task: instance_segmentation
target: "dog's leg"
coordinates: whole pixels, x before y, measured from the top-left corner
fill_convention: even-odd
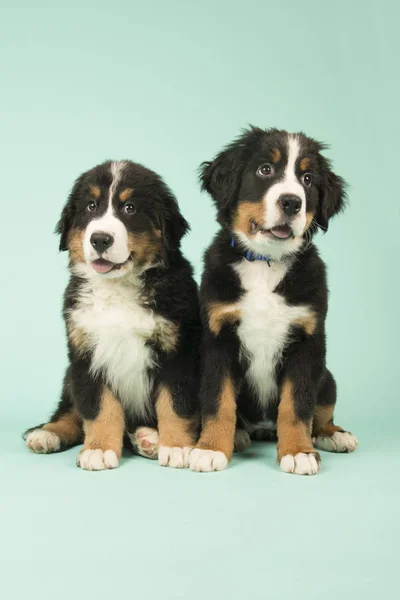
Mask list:
[[[317,403],[314,410],[313,421],[313,428],[312,432],[314,445],[319,449],[332,452],[351,452],[355,450],[358,444],[357,438],[353,435],[333,423],[333,416],[336,399],[336,385],[333,377],[331,373],[327,371],[317,399]]]
[[[324,360],[324,351],[321,338],[313,335],[307,335],[307,337],[297,344],[287,358],[283,366],[283,380],[281,385],[277,424],[278,450],[278,459],[282,471],[303,475],[311,475],[317,473],[319,469],[320,458],[313,446],[311,434],[313,413],[321,377],[325,369]]]
[[[175,468],[185,468],[189,466],[189,456],[192,449],[195,445],[198,438],[198,429],[199,419],[197,415],[193,414],[186,414],[183,410],[184,404],[180,395],[183,392],[182,387],[178,392],[178,386],[172,386],[173,393],[168,385],[160,384],[157,395],[156,404],[156,410],[158,422],[159,440],[158,460],[161,466],[169,466]]]
[[[204,343],[203,369],[200,393],[200,401],[202,412],[202,431],[200,439],[190,457],[190,466],[192,470],[200,472],[219,471],[225,469],[233,453],[236,424],[238,376],[238,353],[239,341],[231,325],[231,321],[216,326],[214,313],[210,318],[210,330],[206,332]]]
[[[305,475],[309,475],[317,473],[319,469],[319,455],[313,448],[311,436],[312,406],[306,408],[300,417],[298,407],[300,401],[301,393],[296,386],[296,383],[288,378],[286,378],[282,386],[278,411],[277,429],[278,439],[278,459],[280,463],[281,470],[285,472]]]
[[[91,418],[84,418],[84,431],[85,435],[84,446],[77,459],[77,466],[87,470],[100,470],[117,468],[122,451],[124,429],[125,425],[123,408],[120,403],[106,386],[102,386],[100,390],[99,400],[97,408],[97,413]]]
[[[71,395],[71,386],[69,369],[68,368],[64,381],[61,399],[58,407],[48,423],[37,426],[27,430],[23,436],[29,449],[36,453],[50,453],[62,451],[79,444],[83,442],[83,422],[78,412],[73,405]]]
[[[195,471],[202,472],[217,471],[224,470],[232,456],[234,448],[234,441],[236,425],[236,393],[234,384],[231,377],[227,375],[219,382],[219,390],[216,396],[216,409],[214,413],[210,413],[203,410],[202,427],[202,431],[200,439],[190,457],[190,467]]]

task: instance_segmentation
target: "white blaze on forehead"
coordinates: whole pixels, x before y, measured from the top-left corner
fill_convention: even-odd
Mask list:
[[[112,180],[110,185],[108,197],[108,206],[106,211],[100,218],[94,218],[89,224],[85,232],[83,246],[86,261],[92,261],[99,258],[98,254],[92,246],[90,242],[91,235],[95,232],[103,232],[112,236],[114,240],[112,245],[101,257],[114,263],[123,263],[129,258],[128,239],[127,231],[121,220],[114,215],[113,200],[127,162],[125,161],[117,161],[111,163],[111,168]]]
[[[109,207],[112,203],[112,200],[114,196],[119,183],[123,174],[124,169],[127,165],[127,161],[113,161],[111,164],[111,169],[112,179],[111,184],[109,190],[109,198],[108,196]]]
[[[270,187],[264,199],[266,207],[266,213],[265,226],[268,230],[278,224],[282,223],[283,215],[278,203],[280,196],[288,194],[298,196],[302,201],[302,205],[299,212],[292,222],[292,228],[295,235],[301,235],[304,229],[306,220],[305,211],[305,196],[304,189],[296,175],[296,166],[300,152],[300,145],[298,137],[294,135],[288,135],[287,148],[288,153],[287,162],[285,167],[283,179]]]

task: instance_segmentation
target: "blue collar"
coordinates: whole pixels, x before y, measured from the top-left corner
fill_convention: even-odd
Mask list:
[[[257,254],[247,250],[242,254],[244,258],[250,262],[259,261],[263,261],[267,262],[268,266],[271,267],[272,258],[269,256],[265,256],[261,254]],[[235,240],[232,236],[231,243],[231,247],[235,247]]]

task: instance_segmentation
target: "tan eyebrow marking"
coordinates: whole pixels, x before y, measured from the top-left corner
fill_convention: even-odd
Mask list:
[[[126,188],[120,193],[119,198],[121,202],[124,202],[133,195],[134,191],[134,189],[132,188]]]
[[[281,152],[278,150],[280,149],[274,149],[272,153],[272,159],[274,164],[278,163],[281,159]]]
[[[99,199],[101,195],[101,191],[99,187],[95,185],[90,185],[89,187],[89,191],[92,196],[97,199]]]
[[[306,157],[307,158],[303,158],[300,163],[300,168],[303,172],[304,171],[308,168],[310,163],[310,159]]]

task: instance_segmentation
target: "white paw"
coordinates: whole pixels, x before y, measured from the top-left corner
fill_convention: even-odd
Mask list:
[[[280,462],[280,467],[282,471],[288,473],[292,473],[302,475],[311,475],[316,474],[319,470],[319,465],[317,460],[314,454],[310,453],[299,453],[294,456],[292,455],[287,455],[283,456]]]
[[[83,469],[91,471],[96,471],[116,468],[119,464],[119,459],[114,451],[110,450],[103,451],[99,449],[85,449],[77,456],[77,466]]]
[[[158,454],[159,435],[157,430],[153,428],[147,427],[138,427],[134,433],[128,433],[128,436],[137,453],[142,456],[147,458],[156,459]]]
[[[234,441],[234,447],[236,452],[242,452],[248,448],[251,444],[251,440],[250,436],[248,432],[242,429],[236,429]]]
[[[60,439],[58,435],[49,431],[42,429],[35,429],[28,434],[26,438],[26,444],[28,448],[32,451],[36,453],[50,453],[55,452],[59,450],[61,446]]]
[[[314,438],[314,445],[320,449],[327,451],[334,452],[342,453],[351,452],[355,450],[358,444],[358,440],[355,436],[348,432],[335,432],[332,436],[326,437],[320,437]]]
[[[187,468],[189,465],[189,456],[192,449],[191,447],[182,447],[184,448],[176,447],[160,446],[158,453],[158,461],[161,466],[168,466],[174,468]]]
[[[201,472],[222,471],[228,466],[228,460],[226,456],[223,452],[194,448],[190,455],[190,468],[194,471]]]

